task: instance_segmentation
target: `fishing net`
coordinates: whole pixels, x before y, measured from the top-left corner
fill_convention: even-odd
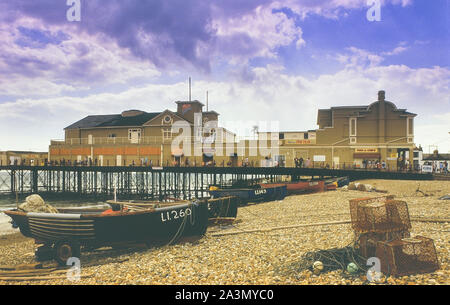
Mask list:
[[[355,241],[345,247],[341,248],[323,249],[315,251],[307,252],[302,256],[298,265],[300,271],[307,270],[314,271],[313,266],[314,262],[318,261],[322,262],[324,268],[323,268],[322,272],[328,272],[336,270],[340,270],[345,271],[350,263],[354,263],[358,267],[358,271],[354,274],[359,274],[368,270],[368,267],[366,267],[366,258],[360,255],[357,246],[356,241]]]

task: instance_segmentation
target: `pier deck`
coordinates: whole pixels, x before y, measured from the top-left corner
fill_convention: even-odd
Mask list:
[[[348,176],[350,180],[369,179],[422,180],[433,180],[433,175],[413,172],[396,172],[358,169],[291,168],[277,167],[144,167],[137,166],[121,167],[73,166],[0,166],[0,194],[10,195],[15,194],[47,193],[89,195],[101,197],[111,197],[115,190],[118,195],[125,197],[150,198],[156,199],[166,196],[189,199],[206,197],[209,184],[222,185],[227,185],[240,180],[264,179],[275,181],[281,176],[323,178]]]

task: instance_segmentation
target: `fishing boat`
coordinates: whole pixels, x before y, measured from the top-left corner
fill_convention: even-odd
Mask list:
[[[334,189],[341,187],[342,187],[349,184],[350,180],[349,181],[349,177],[336,177],[338,178],[333,178],[325,180],[325,183],[327,187],[330,185],[334,184],[336,187],[333,188],[334,187],[330,186]]]
[[[265,188],[225,188],[221,189],[219,188],[210,188],[209,192],[212,198],[216,198],[232,196],[240,198],[241,203],[255,202],[270,201],[279,200],[283,200],[287,194],[286,185],[276,186]]]
[[[237,209],[240,202],[239,197],[228,196],[230,197],[224,197],[213,199],[203,199],[207,202],[208,210],[208,214],[209,218],[228,217],[237,217]],[[169,205],[173,202],[189,202],[173,198],[166,198],[162,201],[146,201],[138,200],[120,201],[110,200],[106,202],[115,210],[124,209],[146,209],[150,207],[161,207],[169,204]]]
[[[293,182],[271,183],[260,183],[260,186],[265,189],[275,187],[279,187],[286,186],[287,195],[307,193],[311,193],[324,191],[325,185],[323,180],[316,181],[297,181]]]
[[[23,212],[16,209],[3,212],[12,218],[15,225],[17,225],[24,236],[34,238],[37,244],[43,245],[35,252],[37,260],[43,260],[51,254],[60,264],[65,265],[69,257],[80,257],[82,247],[94,249],[105,246],[113,246],[117,244],[138,243],[142,242],[148,244],[171,244],[177,242],[180,238],[205,235],[208,224],[208,210],[207,203],[202,201],[195,202],[174,202],[140,208],[136,206],[131,206],[121,209],[114,208],[110,209],[58,209],[58,213],[41,213]]]
[[[237,213],[240,202],[239,197],[233,196],[229,196],[227,197],[223,197],[212,199],[208,199],[207,202],[208,202],[209,218],[226,218],[233,217],[233,218],[237,217]]]

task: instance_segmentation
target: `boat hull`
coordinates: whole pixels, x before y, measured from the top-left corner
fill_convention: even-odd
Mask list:
[[[280,186],[276,186],[267,188],[251,189],[224,189],[210,190],[210,195],[214,198],[226,197],[231,196],[238,197],[242,203],[255,202],[270,201],[279,200],[283,200],[287,194],[287,190],[285,185]]]
[[[237,197],[224,197],[213,199],[208,199],[209,218],[232,217],[237,217],[238,207],[241,200]]]
[[[17,211],[5,211],[5,213],[12,218],[24,236],[31,237],[44,244],[53,244],[62,240],[69,240],[76,241],[83,245],[108,245],[116,243],[139,242],[154,242],[158,243],[165,242],[175,242],[183,237],[204,235],[208,225],[208,208],[206,203],[200,202],[178,205],[137,212],[122,212],[109,215],[95,214],[71,214],[25,213]]]
[[[296,181],[298,182],[276,183],[263,183],[259,185],[264,188],[268,188],[286,186],[287,194],[287,195],[307,193],[321,192],[325,189],[324,181]]]

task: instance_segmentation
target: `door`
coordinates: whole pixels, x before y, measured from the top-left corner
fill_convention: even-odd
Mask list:
[[[121,155],[117,155],[116,160],[116,166],[121,166],[122,164],[122,157]]]
[[[340,161],[339,157],[333,157],[333,168],[338,169],[339,169],[339,161]]]

